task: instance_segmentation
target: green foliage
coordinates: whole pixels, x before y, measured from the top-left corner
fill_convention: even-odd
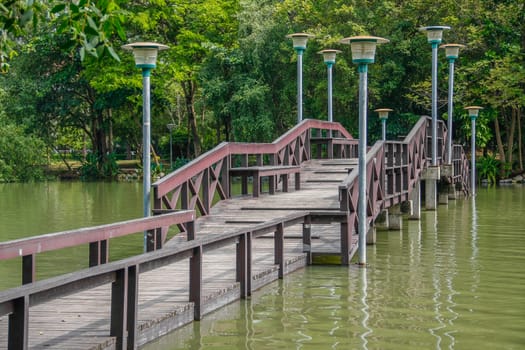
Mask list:
[[[119,171],[118,165],[116,161],[116,156],[113,152],[106,157],[97,156],[95,153],[89,153],[79,169],[81,179],[85,181],[89,180],[93,180],[109,178],[114,178],[118,175]],[[100,161],[104,158],[104,162]]]
[[[0,116],[0,182],[15,182],[20,181],[24,182],[44,179],[43,169],[46,163],[44,150],[45,146],[43,142],[34,136],[25,135],[22,129],[6,122],[6,118]]]
[[[117,48],[128,37],[133,41],[156,41],[169,45],[170,49],[159,54],[158,67],[151,72],[152,139],[158,153],[166,154],[166,123],[177,123],[174,133],[175,157],[191,157],[223,141],[270,141],[296,124],[296,54],[285,35],[299,31],[314,34],[303,56],[303,85],[304,117],[326,119],[326,67],[317,52],[326,48],[342,49],[334,66],[333,96],[334,118],[357,136],[358,92],[358,74],[348,46],[339,44],[340,38],[367,33],[388,38],[392,42],[378,47],[374,64],[369,66],[368,85],[369,111],[383,107],[393,109],[387,124],[388,139],[405,135],[420,115],[430,115],[431,48],[418,27],[431,24],[451,25],[453,29],[444,33],[444,43],[458,42],[466,45],[456,63],[454,117],[454,135],[462,144],[470,141],[470,120],[462,107],[472,104],[485,106],[477,122],[477,145],[484,148],[496,149],[495,137],[499,131],[498,148],[517,149],[518,137],[511,138],[512,116],[524,114],[525,48],[525,11],[523,2],[459,1],[446,0],[437,7],[426,1],[395,1],[389,0],[360,2],[344,0],[214,0],[192,1],[173,0],[131,1],[111,0],[41,1],[7,0],[0,5],[0,52],[3,64],[11,63],[10,71],[0,82],[9,94],[4,105],[9,114],[24,130],[44,140],[49,147],[90,148],[94,154],[104,155],[93,166],[98,172],[111,174],[112,170],[102,168],[115,147],[130,153],[141,149],[142,83],[131,54],[123,55],[119,65]],[[439,50],[438,117],[447,111],[448,67],[443,50]],[[378,138],[381,125],[374,113],[369,112],[369,133],[371,142]],[[500,122],[500,131],[495,130],[494,121]]]
[[[64,47],[73,50],[80,46],[80,56],[83,61],[86,53],[98,58],[107,54],[119,62],[119,57],[114,48],[112,40],[117,36],[124,41],[126,37],[123,25],[126,13],[121,9],[119,0],[80,0],[74,1],[64,0],[46,1],[8,0],[0,4],[0,60],[1,70],[5,72],[9,66],[9,60],[15,56],[20,36],[25,36],[43,24],[52,24],[55,33],[68,35],[69,41]]]
[[[500,166],[500,162],[493,156],[488,155],[478,159],[476,162],[476,166],[479,179],[486,179],[489,184],[496,184],[497,178],[499,172]]]

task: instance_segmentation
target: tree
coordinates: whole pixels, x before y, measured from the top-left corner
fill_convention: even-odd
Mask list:
[[[0,69],[5,72],[8,68],[10,59],[16,55],[17,45],[21,38],[26,37],[31,30],[37,30],[41,23],[55,22],[57,24],[55,28],[57,33],[68,35],[70,48],[74,50],[77,46],[81,47],[80,54],[82,60],[86,53],[95,57],[101,57],[106,53],[119,60],[111,41],[115,34],[120,36],[121,40],[125,40],[125,35],[122,25],[126,14],[120,7],[121,0],[78,0],[70,1],[58,0],[54,1],[22,0],[7,0],[0,4],[0,54]]]
[[[21,127],[18,127],[8,120],[4,111],[0,109],[0,182],[40,180],[44,177],[43,166],[46,162],[45,157],[45,146],[42,140],[30,135],[27,135]],[[4,92],[0,89],[0,100],[3,102],[5,98]]]

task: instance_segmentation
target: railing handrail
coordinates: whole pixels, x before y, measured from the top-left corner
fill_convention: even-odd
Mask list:
[[[52,233],[26,238],[4,242],[0,242],[0,260],[4,260],[28,255],[37,253],[41,253],[109,239],[158,228],[168,226],[194,221],[195,217],[195,211],[191,210],[185,210],[176,212],[143,218],[102,225]]]
[[[319,129],[334,130],[339,132],[346,138],[353,139],[352,135],[339,123],[312,119],[306,119],[294,127],[271,143],[249,143],[223,142],[216,147],[200,156],[182,167],[153,183],[152,187],[157,189],[158,196],[163,196],[175,187],[179,186],[190,178],[203,171],[220,159],[224,158],[231,155],[256,154],[275,154],[308,129]]]

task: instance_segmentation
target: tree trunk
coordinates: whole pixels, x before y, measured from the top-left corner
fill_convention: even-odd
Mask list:
[[[520,171],[524,171],[523,162],[522,143],[522,139],[521,118],[521,110],[519,107],[517,110],[517,119],[518,139],[518,159],[519,163],[518,166]]]
[[[112,110],[110,107],[107,112],[108,120],[108,129],[107,148],[109,153],[113,153],[114,149],[113,148],[113,133],[112,114]]]
[[[514,141],[514,137],[516,126],[516,109],[513,107],[511,110],[511,124],[509,132],[508,141],[507,151],[508,157],[508,162],[512,168],[513,157]]]
[[[194,156],[197,157],[201,154],[201,144],[199,136],[197,130],[196,119],[196,115],[194,105],[195,91],[196,89],[195,82],[189,80],[181,83],[182,85],[185,96],[186,108],[188,116],[188,123],[190,132],[193,140]]]
[[[503,164],[507,162],[506,161],[505,153],[501,137],[500,124],[499,126],[498,116],[496,116],[494,120],[495,126],[495,135],[498,149],[499,157],[500,155],[500,160]]]

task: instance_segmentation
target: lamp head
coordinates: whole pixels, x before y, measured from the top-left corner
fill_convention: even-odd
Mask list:
[[[168,46],[152,42],[138,42],[127,44],[122,46],[123,49],[132,51],[134,56],[136,66],[140,68],[155,68],[158,51],[168,49]]]
[[[378,44],[388,43],[390,41],[384,38],[372,36],[355,36],[342,39],[340,42],[344,44],[350,44],[352,53],[352,61],[355,63],[362,63],[366,64],[370,63],[374,63],[375,59],[375,51]]]
[[[373,111],[378,112],[379,116],[379,117],[381,120],[385,120],[388,119],[388,115],[390,111],[391,112],[394,110],[387,108],[379,108],[381,109],[376,109]]]
[[[469,110],[468,111],[469,115],[471,119],[471,120],[475,120],[478,116],[479,115],[479,111],[485,108],[478,106],[468,106],[463,109]]]
[[[459,56],[459,52],[460,48],[464,48],[465,46],[466,45],[458,44],[444,44],[439,47],[445,49],[446,56],[448,60],[452,59],[453,60],[458,58]]]
[[[297,51],[302,51],[306,50],[306,47],[308,39],[313,37],[315,36],[310,34],[304,33],[296,33],[292,34],[286,35],[287,38],[291,38],[293,43],[293,48]]]
[[[424,27],[420,27],[419,30],[422,31],[426,31],[427,35],[427,39],[429,43],[433,44],[437,44],[441,43],[442,39],[443,31],[451,29],[451,27],[447,26],[428,26]]]
[[[340,53],[342,52],[340,50],[330,49],[327,49],[323,50],[318,52],[318,53],[323,55],[324,63],[333,65],[334,63],[335,65],[336,56],[339,52]]]

